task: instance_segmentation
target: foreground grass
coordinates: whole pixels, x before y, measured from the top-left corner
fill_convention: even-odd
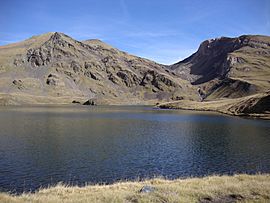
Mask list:
[[[210,202],[270,202],[270,175],[236,175],[234,176],[215,176],[199,178],[169,180],[159,179],[152,179],[140,182],[122,182],[109,185],[99,185],[80,187],[71,187],[63,185],[58,185],[54,187],[40,190],[35,193],[27,193],[17,196],[5,193],[0,193],[0,203],[11,202],[42,202],[46,203],[55,202],[90,202],[88,203],[103,202],[107,203],[116,202],[130,203],[137,202],[159,202],[163,203],[168,202],[185,202],[190,203],[195,202],[199,202],[203,203]],[[146,185],[154,187],[154,192],[144,193],[140,192],[140,189]]]

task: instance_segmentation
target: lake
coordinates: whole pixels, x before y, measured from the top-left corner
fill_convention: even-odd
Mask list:
[[[110,183],[120,180],[135,180],[160,176],[171,179],[180,177],[201,176],[214,174],[257,173],[270,172],[270,121],[247,119],[212,113],[172,110],[160,110],[149,107],[107,106],[87,107],[79,106],[31,107],[0,107],[0,191],[8,191],[18,193],[25,191],[33,191],[41,187],[45,187],[61,182],[73,185],[81,185],[99,183]]]

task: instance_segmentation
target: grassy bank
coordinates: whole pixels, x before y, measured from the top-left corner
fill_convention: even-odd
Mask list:
[[[158,105],[159,108],[166,109],[181,109],[186,110],[207,111],[211,111],[236,116],[240,116],[256,118],[266,119],[270,120],[270,111],[269,107],[270,97],[270,91],[265,93],[261,93],[249,96],[231,99],[221,99],[213,101],[207,101],[201,102],[195,101],[183,100],[172,102],[163,103]]]
[[[270,202],[270,175],[236,175],[234,176],[214,176],[201,178],[179,179],[174,180],[152,179],[140,182],[122,182],[109,185],[99,185],[80,187],[71,187],[60,185],[46,189],[42,189],[32,194],[27,194],[27,193],[17,196],[4,193],[0,193],[0,203],[11,202],[42,202],[46,203],[55,202],[87,202],[91,203],[100,202],[121,202],[125,203],[146,202],[159,202],[163,203],[168,202],[185,202],[189,203],[196,202],[206,203],[215,202]],[[153,187],[153,191],[149,192],[140,192],[141,188],[146,185]]]

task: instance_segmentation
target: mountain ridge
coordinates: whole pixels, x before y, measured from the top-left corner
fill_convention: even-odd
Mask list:
[[[128,54],[97,39],[78,41],[63,33],[55,32],[49,32],[38,36],[34,36],[24,41],[15,43],[0,47],[0,104],[5,105],[32,104],[69,104],[73,103],[104,104],[145,104],[152,105],[158,103],[167,103],[161,107],[208,110],[212,108],[216,111],[223,112],[221,108],[227,108],[230,113],[240,115],[246,112],[250,112],[246,109],[260,110],[260,112],[270,112],[269,106],[270,70],[270,37],[258,35],[244,35],[233,38],[224,37],[207,40],[201,43],[197,51],[189,57],[172,65],[163,65],[147,59]],[[245,107],[245,103],[250,104]]]
[[[181,77],[190,81],[192,84],[200,87],[204,93],[204,99],[212,95],[212,100],[221,97],[227,97],[232,98],[237,97],[246,96],[263,91],[267,91],[269,89],[270,67],[270,37],[259,35],[241,35],[243,36],[232,38],[224,37],[203,41],[197,51],[189,57],[181,61],[170,66],[169,68],[173,70]],[[233,89],[235,94],[223,94],[221,90],[226,89]],[[238,96],[235,92],[242,90],[246,88],[248,89],[245,93],[241,92]],[[234,86],[239,86],[239,89],[232,87]]]
[[[41,96],[53,97],[68,96],[81,97],[85,99],[96,99],[101,103],[132,103],[138,104],[149,103],[153,104],[162,100],[167,101],[184,97],[191,98],[196,96],[195,92],[190,96],[181,90],[193,88],[187,82],[177,77],[169,70],[162,65],[150,60],[128,54],[110,46],[99,40],[87,40],[80,42],[62,33],[55,32],[33,37],[25,41],[5,46],[0,47],[0,77],[5,75],[5,80],[9,81],[9,85],[0,84],[0,92],[5,93],[26,93]],[[39,88],[33,88],[31,84],[36,84]]]

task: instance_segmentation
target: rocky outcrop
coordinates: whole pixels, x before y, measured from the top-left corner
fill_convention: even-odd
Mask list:
[[[96,80],[100,80],[100,79],[97,73],[95,73],[89,70],[88,70],[84,72],[84,76],[88,77],[89,78]]]
[[[270,41],[269,37],[263,36],[259,36],[243,35],[243,36],[232,38],[223,37],[204,41],[200,46],[197,52],[186,59],[175,64],[169,67],[173,70],[181,77],[190,81],[194,85],[204,90],[205,92],[205,96],[209,99],[215,99],[223,97],[235,98],[238,97],[247,96],[262,91],[266,91],[269,87],[268,79],[267,78],[270,71],[269,59],[270,57]]]
[[[82,104],[84,105],[88,105],[93,106],[97,105],[97,102],[94,100],[90,99],[86,101]]]
[[[20,90],[24,88],[24,86],[23,81],[19,79],[20,80],[13,80],[13,82],[12,82],[14,86],[15,86]]]
[[[46,84],[52,86],[56,86],[60,84],[60,81],[59,76],[58,76],[54,74],[49,74],[46,80]]]
[[[76,100],[74,100],[73,99],[72,104],[81,104],[81,102]]]
[[[81,71],[82,69],[81,65],[77,62],[76,61],[72,61],[70,65],[70,66],[74,73],[77,73]]]
[[[51,54],[50,50],[39,48],[41,49],[32,50],[34,49],[29,49],[27,53],[27,60],[31,65],[33,67],[42,66],[47,65],[51,60]]]
[[[196,85],[204,83],[216,78],[221,78],[225,77],[230,70],[231,66],[238,62],[243,62],[244,60],[240,58],[236,57],[230,56],[228,54],[248,44],[245,36],[242,36],[238,38],[231,38],[223,37],[204,41],[199,47],[198,51],[194,54],[186,59],[175,64],[171,66],[171,69],[180,71],[183,69],[188,68],[188,74],[193,76],[191,80],[192,84]]]
[[[118,71],[116,74],[122,81],[127,87],[137,86],[140,82],[140,78],[135,74],[129,71]]]
[[[143,86],[150,85],[152,85],[160,90],[163,90],[163,86],[173,87],[177,87],[177,84],[169,78],[163,74],[160,74],[152,70],[150,70],[145,73],[143,78],[140,84]]]
[[[234,39],[222,37],[222,38],[213,39],[204,41],[200,46],[197,52],[191,56],[186,59],[175,64],[170,67],[171,69],[176,70],[181,74],[181,71],[185,71],[184,75],[190,75],[188,79],[190,80],[192,84],[196,85],[204,83],[216,78],[221,78],[226,75],[230,68],[230,62],[229,64],[230,59],[227,60],[227,54],[235,50],[240,48],[242,42],[237,39]]]
[[[266,92],[266,93],[261,94],[250,97],[244,100],[237,103],[228,109],[229,111],[233,113],[246,115],[253,114],[270,114],[270,92]]]

